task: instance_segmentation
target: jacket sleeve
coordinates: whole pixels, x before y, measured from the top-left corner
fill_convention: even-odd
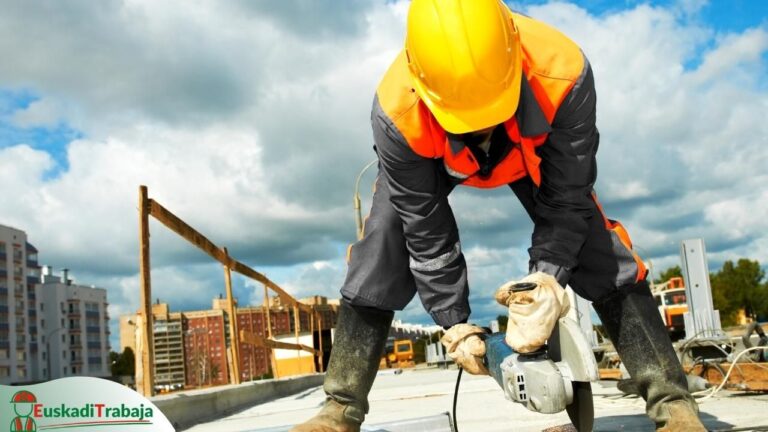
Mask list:
[[[379,175],[383,176],[390,191],[391,203],[402,220],[406,247],[410,256],[410,266],[421,301],[436,323],[445,327],[466,321],[469,315],[468,291],[466,263],[461,249],[457,225],[447,197],[453,186],[443,167],[441,159],[424,158],[413,151],[401,133],[381,108],[376,97],[372,111],[372,124],[375,146],[379,161]]]
[[[567,283],[572,269],[577,265],[577,256],[585,241],[588,231],[588,218],[592,216],[595,205],[591,195],[596,178],[596,154],[599,142],[599,135],[596,125],[596,99],[593,74],[589,63],[585,62],[585,70],[556,113],[547,142],[537,149],[541,160],[541,184],[535,196],[535,205],[533,215],[535,226],[530,250],[531,271],[543,271],[556,277],[563,286]]]

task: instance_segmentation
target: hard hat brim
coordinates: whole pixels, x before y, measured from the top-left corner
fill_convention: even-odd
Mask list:
[[[509,85],[504,92],[502,92],[490,103],[483,107],[464,110],[442,106],[431,97],[419,79],[413,79],[414,88],[416,92],[445,131],[455,134],[467,133],[479,130],[503,123],[514,115],[518,106],[521,88],[522,70],[522,61],[518,60]],[[520,52],[516,57],[520,60]]]

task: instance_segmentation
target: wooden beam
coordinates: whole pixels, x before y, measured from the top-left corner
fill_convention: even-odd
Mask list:
[[[271,340],[252,333],[245,330],[240,330],[240,341],[259,347],[277,349],[298,350],[308,352],[316,356],[319,352],[311,347],[300,344],[293,344]]]
[[[232,367],[231,369],[233,373],[231,382],[234,384],[240,384],[241,380],[240,371],[240,356],[239,345],[237,316],[232,289],[231,275],[230,268],[226,265],[224,265],[225,284],[227,297],[227,305],[229,317],[230,345],[230,349],[232,360]],[[223,250],[226,257],[228,258],[228,252],[225,247]]]
[[[310,311],[310,306],[301,303],[264,275],[242,263],[228,256],[223,249],[219,247],[206,237],[154,200],[150,199],[149,204],[150,214],[168,228],[197,247],[224,266],[228,266],[231,270],[262,283],[274,291],[280,298],[283,303],[291,306],[296,305],[306,311]]]
[[[232,270],[245,276],[260,282],[262,283],[276,293],[279,297],[282,303],[288,306],[296,306],[305,311],[310,311],[312,306],[301,303],[264,275],[237,261],[233,261]]]
[[[600,368],[599,371],[599,380],[621,380],[622,376],[621,370],[617,368]]]
[[[142,325],[140,329],[140,335],[143,340],[143,349],[141,353],[141,365],[142,372],[141,381],[137,383],[139,393],[146,397],[152,396],[154,392],[154,385],[153,368],[154,364],[153,335],[153,319],[151,303],[150,249],[149,236],[149,204],[147,187],[142,185],[139,189],[139,236],[140,254],[139,266],[140,288],[140,313],[143,317]]]

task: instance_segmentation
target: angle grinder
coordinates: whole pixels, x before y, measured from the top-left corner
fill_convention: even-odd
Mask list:
[[[594,419],[594,413],[591,382],[596,382],[599,377],[597,365],[591,346],[575,320],[567,316],[558,320],[545,346],[533,353],[516,353],[505,341],[505,333],[493,333],[485,338],[486,350],[485,362],[491,375],[502,388],[507,399],[522,404],[531,411],[548,414],[560,412],[566,410],[573,424],[579,432],[592,430]],[[537,284],[521,283],[511,287],[514,292],[534,289]]]

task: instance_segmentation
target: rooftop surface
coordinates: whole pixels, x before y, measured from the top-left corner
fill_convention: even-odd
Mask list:
[[[406,369],[400,374],[395,374],[390,370],[380,371],[369,398],[371,407],[363,430],[381,432],[392,430],[384,424],[411,419],[428,417],[451,411],[457,369],[420,368]],[[570,424],[566,412],[546,415],[531,412],[521,405],[507,401],[494,379],[463,374],[459,391],[457,411],[458,428],[461,432],[494,431],[538,432]],[[320,386],[301,393],[249,408],[236,414],[209,423],[199,424],[187,430],[191,432],[236,432],[287,431],[288,426],[300,423],[313,415],[323,403],[324,394]],[[701,418],[709,430],[727,430],[764,427],[768,430],[768,394],[721,391],[713,398],[700,402]],[[654,426],[644,413],[644,402],[641,398],[623,396],[612,380],[592,384],[595,409],[595,431],[654,431]]]

